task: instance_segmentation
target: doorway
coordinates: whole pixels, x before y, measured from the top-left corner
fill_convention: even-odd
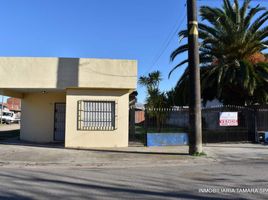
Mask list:
[[[64,141],[65,139],[65,125],[66,107],[66,103],[55,103],[54,116],[54,141]]]

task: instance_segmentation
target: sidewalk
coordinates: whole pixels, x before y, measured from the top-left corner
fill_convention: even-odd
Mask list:
[[[117,148],[97,148],[86,150],[64,149],[63,147],[55,146],[34,146],[26,144],[6,144],[2,143],[0,146],[0,167],[10,167],[14,166],[31,167],[49,166],[58,167],[81,167],[94,168],[98,167],[120,168],[158,166],[174,166],[192,163],[196,162],[196,160],[209,160],[209,158],[198,158],[192,157],[187,154],[188,150],[188,146],[170,147],[139,147]]]
[[[0,167],[72,167],[101,168],[121,168],[144,167],[171,166],[203,164],[210,162],[212,163],[226,161],[235,161],[251,159],[257,160],[260,159],[268,159],[268,146],[257,144],[240,143],[226,144],[210,144],[204,145],[204,150],[208,156],[204,157],[194,157],[188,155],[188,146],[158,147],[133,146],[125,148],[94,148],[86,150],[69,149],[65,149],[62,144],[36,144],[19,141],[17,138],[0,141]]]

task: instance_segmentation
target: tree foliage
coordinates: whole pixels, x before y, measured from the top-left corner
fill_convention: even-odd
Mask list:
[[[147,91],[146,106],[147,112],[150,117],[154,117],[156,118],[157,126],[158,131],[161,132],[161,129],[164,121],[166,117],[166,113],[164,112],[160,112],[159,109],[166,108],[167,108],[168,104],[167,97],[165,93],[160,91],[159,86],[160,81],[162,80],[160,71],[155,71],[150,73],[149,72],[148,76],[141,76],[139,79],[139,84],[146,87]]]
[[[204,102],[210,100],[217,99],[226,104],[232,104],[241,105],[259,103],[268,103],[268,67],[267,60],[263,52],[267,49],[268,41],[268,26],[265,25],[268,19],[268,12],[265,7],[258,5],[254,7],[250,7],[250,0],[245,0],[241,6],[238,0],[231,1],[229,0],[223,0],[223,4],[222,8],[214,8],[207,6],[203,6],[199,9],[202,21],[199,25],[200,53],[200,65],[202,98]],[[176,101],[181,105],[187,105],[189,94],[189,71],[187,67],[182,76],[178,82],[175,89],[177,94],[180,94]],[[183,44],[171,53],[171,62],[181,54],[188,51],[188,44]],[[189,63],[187,58],[178,64],[171,70],[169,75],[178,68]],[[188,31],[184,30],[179,33],[179,37],[185,39],[188,37]]]

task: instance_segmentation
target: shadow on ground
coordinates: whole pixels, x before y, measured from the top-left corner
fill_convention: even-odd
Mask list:
[[[233,142],[233,146],[231,146],[232,144],[230,143],[229,143],[225,145],[222,143],[218,144],[220,145],[215,144],[211,145],[208,145],[208,147],[219,148],[225,148],[229,149],[236,148],[253,149],[263,149],[263,147],[268,146],[268,144],[262,143],[264,144],[257,144],[260,146],[249,146],[246,144],[255,144],[253,143],[246,143],[245,142],[246,146],[241,146],[240,143],[234,143]],[[203,146],[206,147],[206,145]]]
[[[148,185],[155,186],[151,188],[137,187],[131,187],[132,180],[128,180],[120,180],[110,181],[109,177],[112,178],[104,172],[97,172],[106,178],[105,179],[87,178],[76,177],[72,175],[64,175],[59,173],[55,173],[36,171],[30,174],[24,171],[25,172],[13,172],[6,173],[0,172],[0,177],[6,179],[9,187],[12,187],[14,192],[6,191],[1,191],[0,199],[11,199],[28,200],[45,197],[49,199],[56,199],[60,197],[64,199],[71,199],[75,198],[84,199],[126,199],[134,197],[137,199],[190,199],[195,200],[202,199],[213,200],[220,199],[224,200],[231,199],[221,197],[216,194],[208,196],[209,195],[193,193],[189,191],[176,191],[172,188],[168,189],[163,189],[166,183],[158,179],[148,176],[136,175],[144,182]],[[9,180],[17,180],[17,182],[24,182],[25,185],[22,187]],[[66,191],[63,194],[62,191]],[[123,184],[124,181],[126,185]]]
[[[19,129],[15,130],[12,130],[0,131],[0,142],[3,141],[8,140],[13,138],[15,139],[19,139],[20,131]]]

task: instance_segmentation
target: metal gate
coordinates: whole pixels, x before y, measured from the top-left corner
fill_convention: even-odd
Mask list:
[[[65,122],[66,108],[66,104],[64,103],[55,103],[54,118],[54,140],[57,141],[64,141],[65,137]]]
[[[208,108],[202,108],[202,135],[204,143],[231,142],[255,142],[256,140],[257,130],[262,131],[268,131],[268,109],[255,109],[250,107],[246,107],[229,105],[221,105]],[[139,139],[141,138],[141,141],[145,141],[146,137],[146,133],[185,133],[189,133],[189,109],[186,107],[174,107],[172,108],[146,108],[140,111],[134,110],[136,108],[130,108],[130,118],[131,119],[130,127],[132,126],[134,131],[131,132],[130,138]],[[219,121],[221,112],[233,112],[237,113],[237,117],[238,125],[234,126],[220,126]],[[143,116],[135,119],[135,114],[139,115]]]

